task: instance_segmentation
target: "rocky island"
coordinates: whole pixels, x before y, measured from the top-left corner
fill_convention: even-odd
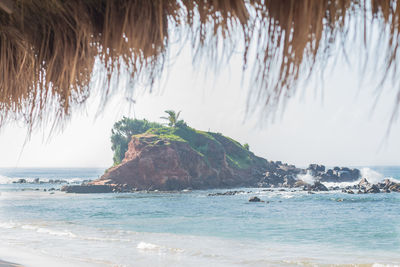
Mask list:
[[[235,187],[255,186],[263,176],[266,169],[273,165],[265,159],[256,156],[249,150],[247,145],[242,145],[238,142],[219,133],[200,131],[192,128],[183,123],[170,127],[159,125],[152,123],[150,127],[142,126],[140,132],[132,135],[123,158],[120,163],[116,162],[115,166],[109,168],[101,178],[81,186],[65,186],[63,190],[76,192],[98,190],[110,191],[114,189],[119,191],[134,190],[162,190],[166,191],[190,189],[230,188]],[[143,120],[142,125],[151,124]],[[115,151],[121,149],[116,147]]]
[[[336,167],[327,170],[324,165],[310,164],[308,168],[304,169],[278,161],[271,161],[254,155],[247,144],[242,145],[238,142],[219,133],[197,130],[188,126],[174,114],[175,118],[167,126],[142,120],[134,120],[126,118],[116,123],[112,132],[112,139],[114,154],[114,165],[105,172],[103,176],[96,180],[78,185],[69,185],[63,186],[62,191],[74,193],[91,193],[128,192],[146,190],[150,191],[154,190],[165,191],[247,187],[278,188],[299,188],[309,191],[326,191],[330,190],[322,183],[327,182],[354,182],[362,179],[360,170],[343,167]],[[387,181],[385,185],[371,185],[365,180],[363,185],[345,189],[350,193],[355,189],[363,193],[376,193],[381,191],[397,191],[400,187]],[[314,178],[314,182],[310,184],[300,178],[306,175],[310,175]]]

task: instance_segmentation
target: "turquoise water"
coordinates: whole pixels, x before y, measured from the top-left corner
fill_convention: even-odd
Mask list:
[[[241,189],[247,192],[233,196],[207,196],[212,192],[222,192],[226,190],[214,190],[173,193],[140,193],[80,195],[43,191],[57,185],[15,184],[9,183],[17,178],[70,179],[75,181],[96,178],[104,171],[100,169],[36,169],[24,170],[0,169],[1,180],[0,189],[0,258],[17,261],[28,266],[142,266],[206,266],[309,266],[337,264],[400,265],[400,193],[385,194],[352,195],[344,194],[339,191],[311,195],[300,191],[266,191],[256,188]],[[385,177],[400,178],[400,167],[373,167],[363,169],[364,175],[373,182]],[[247,199],[255,195],[267,202],[261,203],[249,203]]]

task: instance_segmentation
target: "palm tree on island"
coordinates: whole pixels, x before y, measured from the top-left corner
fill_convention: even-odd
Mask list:
[[[164,112],[168,114],[168,117],[163,116],[159,118],[169,121],[168,122],[167,125],[171,127],[176,127],[178,122],[178,121],[181,111],[177,112],[177,113],[173,110],[165,110]]]

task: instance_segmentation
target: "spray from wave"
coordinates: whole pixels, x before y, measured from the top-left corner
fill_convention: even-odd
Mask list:
[[[316,180],[316,177],[312,176],[311,172],[309,171],[307,171],[307,173],[303,175],[297,175],[297,179],[300,180],[301,180],[309,184],[313,184]]]
[[[0,184],[8,184],[12,182],[10,178],[8,177],[7,177],[0,175]]]
[[[382,182],[386,179],[389,179],[395,182],[400,182],[400,180],[396,179],[392,177],[386,177],[382,174],[370,168],[366,167],[360,169],[361,174],[360,178],[356,181],[350,182],[323,182],[324,185],[330,187],[337,187],[335,186],[342,187],[351,186],[357,184],[364,178],[368,180],[368,182],[374,184]],[[309,184],[313,184],[317,179],[316,177],[312,175],[310,171],[307,171],[307,173],[303,175],[298,175],[296,179],[301,180]]]
[[[361,176],[362,178],[366,178],[368,181],[369,182],[374,184],[377,183],[382,182],[384,179],[385,178],[384,175],[376,171],[366,167],[367,168],[363,168],[359,171],[361,171]]]

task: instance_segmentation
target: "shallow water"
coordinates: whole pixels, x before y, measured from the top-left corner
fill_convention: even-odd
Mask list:
[[[11,184],[0,184],[0,258],[19,262],[29,266],[133,266],[169,266],[173,265],[190,266],[284,266],[347,265],[400,265],[400,193],[384,194],[350,195],[339,192],[320,193],[311,195],[301,191],[271,192],[256,188],[241,189],[247,193],[231,196],[207,196],[213,192],[222,192],[226,190],[211,190],[180,193],[158,193],[92,194],[86,195],[66,194],[62,192],[43,192],[55,185]],[[97,178],[102,170],[92,169],[56,170],[52,169],[19,171],[18,175],[9,170],[0,172],[5,182],[18,178],[75,179]],[[389,167],[380,172],[383,177],[400,178],[400,167]],[[249,203],[248,198],[258,195],[265,203]]]

